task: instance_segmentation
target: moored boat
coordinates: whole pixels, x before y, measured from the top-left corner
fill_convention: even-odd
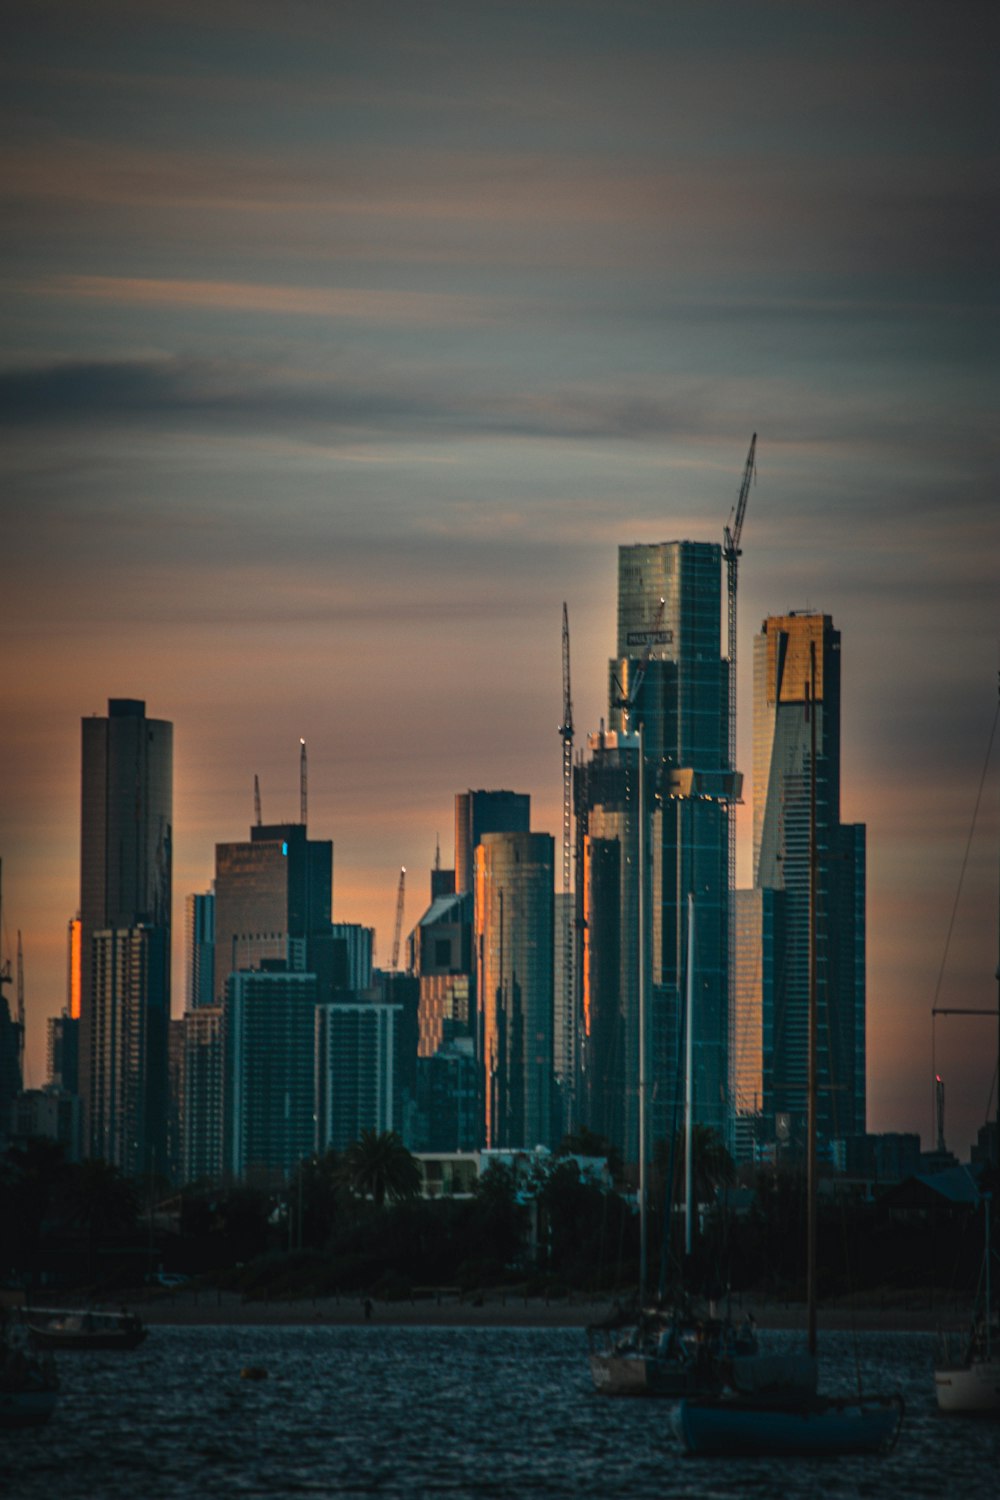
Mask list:
[[[904,1411],[902,1398],[896,1395],[865,1398],[839,1398],[807,1397],[796,1403],[784,1392],[779,1400],[747,1399],[739,1396],[684,1400],[677,1408],[675,1421],[678,1433],[688,1453],[700,1456],[817,1456],[846,1454],[880,1454],[890,1450],[899,1433]]]
[[[124,1310],[117,1312],[90,1309],[76,1310],[25,1308],[20,1315],[35,1345],[42,1348],[65,1350],[132,1350],[146,1338],[148,1330],[139,1317]]]

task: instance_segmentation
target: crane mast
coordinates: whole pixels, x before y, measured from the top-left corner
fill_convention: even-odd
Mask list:
[[[304,739],[300,739],[300,822],[304,827],[307,823],[307,766],[306,743]]]
[[[19,1071],[22,1089],[24,1085],[24,1060],[26,1025],[25,1008],[23,950],[21,930],[17,935],[16,978],[16,989],[17,1023],[19,1030],[18,1040],[19,1058]]]
[[[574,991],[574,924],[571,918],[570,902],[572,851],[572,779],[574,732],[570,671],[570,641],[567,604],[564,600],[562,622],[562,663],[563,719],[558,731],[562,740],[563,795],[562,867],[563,919],[563,941],[564,945],[562,1010],[563,1014],[563,1049],[560,1065],[568,1106],[568,1114],[572,1113],[571,1101],[575,1090],[576,1052],[575,1014],[573,1001]]]
[[[256,826],[261,827],[262,821],[261,796],[258,775],[254,774],[254,810]]]
[[[728,753],[729,769],[735,771],[737,754],[737,603],[738,559],[741,554],[740,542],[751,481],[756,476],[755,455],[757,436],[753,433],[737,501],[725,528],[722,553],[727,569],[728,681]],[[728,899],[729,1045],[730,1057],[735,1057],[738,1049],[736,1026],[735,979],[736,916],[735,907],[736,865],[736,801],[728,803]]]
[[[405,885],[405,867],[401,867],[398,888],[394,930],[391,963],[391,967],[394,971],[398,969],[404,907]]]

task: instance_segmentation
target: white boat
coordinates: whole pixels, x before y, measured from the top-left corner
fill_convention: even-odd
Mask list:
[[[818,1455],[879,1454],[890,1450],[899,1435],[904,1413],[903,1399],[898,1393],[851,1398],[825,1397],[817,1393],[817,1111],[816,1064],[817,1007],[816,958],[816,895],[818,887],[818,859],[816,833],[816,666],[814,644],[811,648],[811,678],[806,704],[811,726],[810,789],[809,966],[807,1184],[807,1358],[812,1364],[812,1379],[790,1388],[756,1389],[747,1394],[733,1388],[718,1395],[682,1399],[675,1414],[675,1429],[688,1454],[721,1457],[750,1454],[775,1458]]]

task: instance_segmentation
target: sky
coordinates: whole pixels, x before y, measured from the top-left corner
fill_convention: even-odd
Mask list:
[[[406,927],[424,910],[436,845],[452,864],[454,793],[473,786],[529,791],[534,828],[561,835],[561,608],[568,603],[577,745],[605,712],[619,544],[687,538],[722,542],[753,432],[759,435],[739,573],[739,760],[750,787],[752,638],[766,615],[809,606],[831,614],[843,637],[843,819],[868,824],[868,1128],[934,1134],[933,1073],[945,1077],[947,1143],[962,1156],[995,1105],[996,1026],[984,1017],[932,1017],[932,1007],[997,1007],[1000,744],[993,743],[1000,648],[997,476],[997,12],[990,3],[607,0],[363,0],[143,0],[10,4],[0,65],[0,605],[2,953],[23,944],[30,1086],[45,1081],[45,1020],[65,1004],[66,924],[78,906],[80,721],[117,697],[137,697],[174,726],[174,1014],[183,1010],[183,897],[211,884],[215,843],[248,837],[257,774],[265,822],[298,819],[300,736],[308,744],[310,834],[335,840],[334,917],[376,926],[378,961],[389,963],[399,867],[407,866]],[[749,882],[750,802],[740,811],[739,881]]]

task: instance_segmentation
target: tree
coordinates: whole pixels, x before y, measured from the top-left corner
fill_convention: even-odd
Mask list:
[[[132,1184],[116,1167],[99,1158],[90,1158],[74,1166],[70,1189],[71,1202],[75,1218],[85,1227],[87,1242],[88,1277],[92,1282],[95,1277],[97,1252],[102,1243],[113,1236],[131,1232],[136,1226],[138,1211],[136,1194]]]
[[[339,1173],[340,1179],[357,1196],[370,1197],[379,1209],[386,1202],[416,1197],[421,1188],[421,1174],[417,1163],[396,1131],[377,1132],[367,1128],[344,1152]]]

